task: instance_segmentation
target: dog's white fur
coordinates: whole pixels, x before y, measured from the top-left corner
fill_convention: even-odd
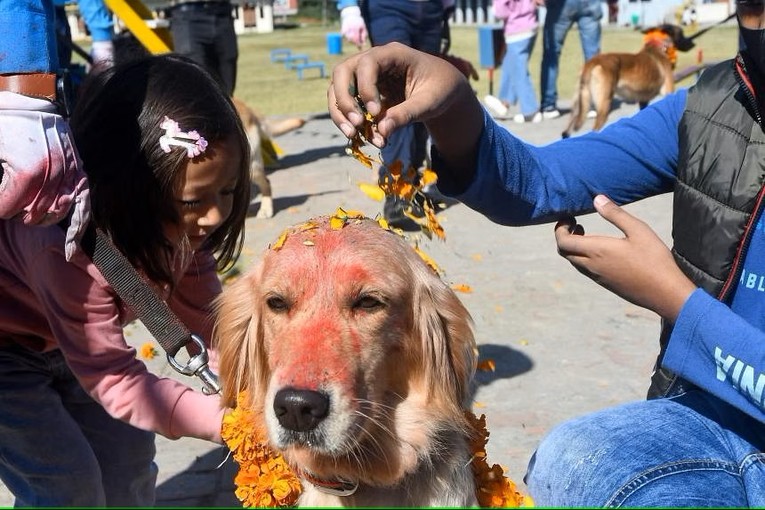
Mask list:
[[[274,213],[273,197],[270,181],[266,175],[266,166],[263,154],[262,143],[272,138],[302,127],[305,123],[304,119],[297,117],[289,117],[277,120],[266,118],[260,115],[243,101],[237,98],[232,98],[236,110],[242,122],[250,144],[250,179],[259,189],[261,196],[260,206],[256,218],[271,218]]]
[[[306,472],[324,480],[342,479],[358,483],[358,490],[351,496],[328,495],[304,479],[299,506],[473,506],[477,504],[470,462],[469,429],[464,412],[470,408],[470,387],[476,364],[476,351],[470,316],[453,291],[427,266],[401,236],[383,229],[371,220],[351,220],[341,229],[332,229],[326,217],[292,229],[280,249],[268,249],[257,267],[225,289],[216,306],[218,316],[214,341],[220,353],[219,367],[225,404],[232,406],[239,391],[248,390],[255,410],[260,412],[271,446],[281,452],[297,473]],[[328,399],[328,412],[305,430],[297,430],[278,416],[285,411],[277,396],[281,390]]]

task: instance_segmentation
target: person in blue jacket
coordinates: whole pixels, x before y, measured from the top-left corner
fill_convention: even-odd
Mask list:
[[[696,84],[658,101],[630,118],[624,118],[597,132],[539,147],[524,142],[493,121],[483,109],[464,77],[441,60],[394,43],[352,56],[335,68],[327,97],[331,118],[345,135],[352,138],[364,119],[358,103],[347,91],[351,83],[377,123],[371,142],[383,147],[392,132],[411,121],[424,122],[432,138],[433,169],[439,174],[439,189],[500,224],[515,225],[554,222],[558,252],[586,276],[630,302],[656,312],[662,319],[661,347],[647,400],[609,408],[564,422],[547,434],[531,459],[525,481],[537,506],[592,507],[765,506],[765,231],[761,213],[765,205],[765,134],[762,123],[765,110],[765,15],[762,0],[738,0],[737,9],[740,31],[748,49],[705,71]],[[673,248],[669,250],[651,228],[618,206],[670,191],[674,193]],[[624,236],[588,236],[575,217],[595,211],[621,230]],[[389,98],[382,110],[379,97]]]

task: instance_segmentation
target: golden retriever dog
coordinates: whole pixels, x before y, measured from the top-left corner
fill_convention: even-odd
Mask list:
[[[247,390],[271,447],[283,455],[303,484],[298,506],[396,507],[476,506],[475,481],[471,471],[470,428],[464,413],[470,409],[471,385],[476,365],[476,348],[469,313],[457,297],[401,236],[379,226],[374,220],[321,217],[286,231],[253,269],[226,288],[218,302],[215,344],[219,350],[223,402],[233,407],[238,392]]]
[[[646,107],[651,100],[660,94],[665,95],[674,91],[674,82],[673,71],[675,59],[675,50],[688,51],[694,47],[694,43],[683,35],[682,28],[667,24],[645,30],[644,45],[638,54],[622,53],[600,53],[586,62],[581,72],[578,86],[573,103],[570,122],[562,134],[562,138],[567,138],[584,124],[590,104],[594,105],[596,113],[593,130],[599,131],[606,122],[614,97],[619,97],[628,102],[638,102],[641,109]]]
[[[250,174],[251,180],[259,189],[261,196],[260,206],[256,218],[271,218],[274,213],[272,190],[270,182],[266,175],[266,162],[264,154],[272,159],[277,157],[272,152],[271,138],[278,136],[302,127],[305,123],[304,118],[290,117],[279,120],[275,120],[264,118],[256,112],[243,101],[237,98],[232,98],[234,105],[246,131],[250,144],[251,151]]]

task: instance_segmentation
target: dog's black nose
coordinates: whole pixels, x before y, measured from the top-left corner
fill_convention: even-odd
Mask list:
[[[327,417],[329,409],[329,397],[321,392],[291,388],[283,388],[276,393],[273,406],[277,419],[284,428],[295,431],[302,432],[314,429],[320,421]]]

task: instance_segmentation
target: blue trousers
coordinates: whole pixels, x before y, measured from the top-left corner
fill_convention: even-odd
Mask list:
[[[541,109],[557,106],[557,84],[560,54],[567,34],[573,24],[577,23],[585,62],[600,52],[602,7],[600,0],[550,0],[546,2],[547,9],[543,31],[543,54],[541,66]]]
[[[554,429],[542,442],[531,460],[525,480],[536,505],[564,507],[765,507],[765,423],[760,422],[702,390],[694,390],[675,397],[635,402],[601,411],[568,421]]]
[[[519,103],[521,113],[528,116],[539,110],[539,105],[528,68],[528,63],[535,44],[536,34],[528,38],[507,44],[501,67],[501,78],[499,88],[499,98],[510,104]]]
[[[157,468],[153,461],[155,454],[154,433],[140,430],[109,416],[99,404],[86,394],[69,369],[60,351],[41,353],[18,346],[0,347],[0,478],[16,498],[15,506],[53,507],[154,506]]]

